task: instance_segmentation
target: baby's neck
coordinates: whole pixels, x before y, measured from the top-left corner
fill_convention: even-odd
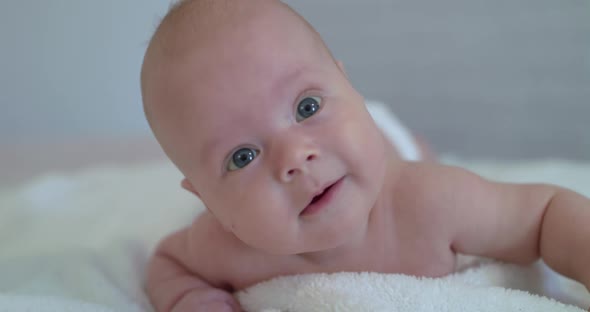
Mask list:
[[[386,159],[388,159],[386,166],[386,171],[381,189],[379,192],[377,199],[370,211],[367,221],[357,234],[344,244],[335,248],[300,254],[299,256],[312,264],[321,266],[332,263],[337,259],[350,259],[355,262],[355,256],[365,257],[367,249],[370,250],[378,246],[372,246],[377,242],[383,242],[381,235],[385,235],[386,231],[391,228],[393,218],[391,209],[394,199],[392,195],[394,186],[398,179],[399,173],[403,163],[391,144],[387,151]]]

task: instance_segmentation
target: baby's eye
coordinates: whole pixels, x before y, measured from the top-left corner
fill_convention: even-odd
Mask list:
[[[297,107],[297,114],[296,118],[297,122],[299,122],[310,117],[316,113],[320,108],[321,98],[317,97],[307,97],[300,101]]]
[[[227,168],[230,172],[244,167],[250,163],[258,154],[257,150],[250,148],[241,148],[234,152],[229,161]]]

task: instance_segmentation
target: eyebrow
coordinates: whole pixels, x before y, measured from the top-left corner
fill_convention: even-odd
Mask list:
[[[301,76],[302,76],[306,69],[304,65],[297,64],[285,74],[278,78],[272,85],[270,95],[274,98],[278,97],[278,91],[283,90],[294,81],[295,81]]]

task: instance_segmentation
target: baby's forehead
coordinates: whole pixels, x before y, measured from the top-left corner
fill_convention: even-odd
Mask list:
[[[187,118],[185,110],[187,104],[198,110],[198,114],[190,114],[191,119],[206,121],[224,112],[226,119],[236,113],[224,105],[214,108],[210,102],[223,103],[223,99],[217,99],[229,92],[234,93],[231,102],[239,95],[239,88],[248,89],[254,82],[254,77],[241,76],[243,65],[250,72],[260,76],[258,69],[279,68],[276,76],[281,76],[286,65],[283,58],[269,58],[276,54],[285,54],[283,50],[294,51],[299,63],[305,59],[304,55],[324,54],[333,60],[329,52],[315,31],[297,14],[279,1],[262,0],[234,1],[217,0],[213,1],[199,0],[195,1],[183,1],[182,6],[174,9],[165,17],[153,38],[145,58],[142,73],[142,86],[146,109],[167,115],[174,115]],[[260,68],[245,56],[246,51],[244,45],[234,44],[228,40],[227,27],[247,33],[246,28],[251,27],[251,47],[257,50],[252,53],[261,65]],[[270,42],[262,32],[273,33],[278,41]],[[225,79],[229,85],[233,77],[231,90],[223,90]],[[301,44],[294,44],[296,36],[305,41]],[[225,72],[221,67],[225,63],[231,69]],[[223,55],[227,55],[228,62],[223,61]],[[271,61],[276,62],[271,66],[267,66]],[[240,67],[239,72],[231,68]],[[192,97],[198,97],[198,101],[193,101]],[[168,103],[176,101],[187,103]],[[160,106],[153,109],[148,106]],[[313,36],[317,40],[310,40]],[[216,44],[210,44],[213,40]]]

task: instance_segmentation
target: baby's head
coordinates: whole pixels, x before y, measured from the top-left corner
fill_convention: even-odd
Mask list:
[[[160,24],[149,45],[142,69],[142,95],[147,118],[155,135],[165,152],[186,177],[181,185],[198,196],[223,227],[248,245],[276,254],[291,254],[317,251],[336,247],[353,239],[365,229],[369,212],[377,200],[384,180],[387,156],[385,140],[366,110],[363,98],[350,84],[340,64],[335,61],[318,34],[309,24],[286,5],[276,0],[188,0],[173,8]]]

